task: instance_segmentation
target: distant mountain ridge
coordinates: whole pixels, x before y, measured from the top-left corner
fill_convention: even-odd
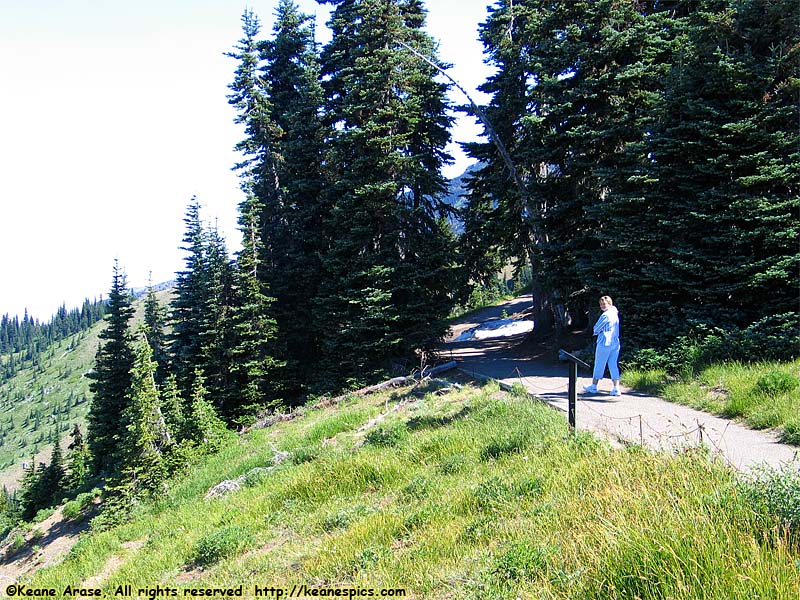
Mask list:
[[[464,196],[467,194],[468,190],[466,185],[467,179],[483,166],[481,163],[474,163],[468,167],[462,174],[450,180],[447,194],[441,198],[442,202],[457,212],[449,214],[448,218],[454,231],[459,235],[464,232],[463,221],[460,216],[461,212],[466,206],[467,202]]]

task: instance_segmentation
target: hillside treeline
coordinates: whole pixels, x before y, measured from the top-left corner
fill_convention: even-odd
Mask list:
[[[479,32],[494,72],[482,88],[492,96],[484,110],[488,141],[469,144],[467,149],[483,165],[470,177],[460,236],[452,231],[443,197],[453,110],[476,110],[450,104],[437,67],[436,44],[425,31],[425,9],[421,0],[330,0],[332,41],[319,48],[310,18],[290,0],[280,0],[272,34],[264,39],[256,15],[243,14],[243,35],[229,55],[236,63],[229,101],[245,134],[239,146],[241,250],[232,261],[220,234],[201,220],[199,202],[192,201],[185,216],[185,269],[179,273],[169,311],[148,294],[144,330],[134,332],[124,274],[116,267],[92,387],[94,396],[82,458],[88,476],[105,476],[121,498],[159,490],[165,478],[198,451],[218,447],[227,425],[244,423],[255,411],[297,405],[313,394],[336,390],[372,378],[398,363],[408,370],[446,329],[445,321],[454,305],[510,258],[532,263],[538,332],[588,323],[598,294],[612,294],[622,313],[626,343],[662,347],[687,334],[711,335],[738,358],[798,354],[798,109],[800,42],[794,4],[788,0],[742,0],[542,2],[501,0],[491,6]]]
[[[26,309],[21,321],[18,316],[12,317],[5,313],[0,319],[0,379],[10,379],[23,367],[36,364],[42,352],[52,344],[80,332],[84,331],[103,318],[105,311],[105,304],[102,299],[91,301],[86,298],[80,308],[69,309],[63,304],[49,322],[43,323],[29,315]]]

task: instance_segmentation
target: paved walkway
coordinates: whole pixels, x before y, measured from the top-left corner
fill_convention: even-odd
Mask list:
[[[800,457],[800,448],[780,443],[773,432],[752,430],[735,422],[622,387],[623,396],[613,397],[608,394],[611,384],[606,378],[599,384],[600,392],[593,395],[579,394],[576,410],[576,422],[578,429],[588,430],[604,436],[613,442],[641,444],[654,449],[668,451],[704,444],[738,470],[748,471],[761,464],[778,468]],[[523,336],[446,342],[445,349],[466,373],[476,377],[496,379],[505,384],[522,383],[531,394],[566,412],[567,406],[568,364],[554,363],[545,359],[520,356],[516,347]],[[449,339],[453,340],[465,331],[501,317],[524,318],[524,311],[530,307],[531,296],[524,296],[474,314],[453,326]],[[591,381],[591,374],[578,371],[578,390]]]

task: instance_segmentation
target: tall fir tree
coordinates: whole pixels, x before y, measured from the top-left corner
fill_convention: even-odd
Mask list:
[[[243,14],[243,37],[230,56],[240,61],[228,100],[238,111],[237,122],[244,125],[246,137],[236,148],[246,157],[238,166],[246,199],[240,206],[240,224],[244,239],[239,268],[246,309],[239,327],[242,347],[237,351],[251,357],[248,361],[251,367],[261,363],[260,370],[273,358],[288,365],[279,372],[272,368],[270,392],[263,399],[269,403],[279,396],[299,397],[304,386],[304,371],[313,365],[319,353],[315,306],[320,279],[319,256],[324,245],[320,227],[323,217],[320,191],[323,186],[322,151],[325,133],[320,114],[323,95],[321,87],[311,17],[302,14],[293,0],[281,0],[278,5],[272,40],[258,40],[260,25],[251,12]],[[279,338],[254,344],[245,328],[255,320],[274,324],[280,332]],[[258,284],[250,278],[256,273]],[[251,253],[257,247],[257,257]]]
[[[96,355],[95,366],[89,376],[91,380],[90,389],[94,394],[87,418],[87,440],[92,456],[92,469],[95,474],[108,474],[114,470],[122,433],[119,429],[120,416],[128,406],[127,394],[131,384],[130,372],[133,365],[133,355],[129,322],[133,314],[130,294],[127,288],[126,275],[115,260],[106,316],[107,326],[99,336],[101,343]]]
[[[60,502],[65,492],[65,479],[67,475],[64,462],[63,455],[57,434],[54,434],[50,461],[42,476],[40,484],[43,491],[43,505],[50,506]]]
[[[177,380],[179,388],[184,396],[188,398],[194,371],[202,362],[202,348],[201,335],[203,328],[204,313],[208,296],[207,282],[205,278],[205,232],[200,216],[200,204],[194,197],[187,208],[184,220],[186,227],[182,249],[187,253],[185,259],[185,269],[177,274],[174,297],[169,318],[171,332],[169,336],[171,369]]]
[[[546,2],[526,0],[498,3],[480,32],[489,58],[499,69],[481,89],[494,95],[487,111],[510,154],[525,189],[509,185],[508,167],[491,143],[471,144],[470,152],[486,164],[473,179],[466,241],[479,253],[482,246],[493,252],[493,244],[502,243],[509,255],[530,256],[539,289],[534,290],[542,314],[541,326],[553,318],[558,326],[562,319],[581,321],[597,290],[614,293],[619,288],[606,271],[598,269],[597,253],[603,244],[615,245],[597,211],[616,190],[624,166],[638,158],[659,98],[657,92],[671,59],[670,30],[662,20],[651,19],[649,2]]]
[[[674,320],[676,332],[684,332],[694,323],[724,327],[741,327],[772,315],[793,313],[797,323],[799,229],[791,214],[797,215],[799,178],[797,83],[789,74],[800,62],[796,49],[800,39],[800,23],[782,18],[790,2],[703,0],[686,19],[686,38],[666,85],[665,99],[648,145],[652,163],[648,167],[650,208],[659,224],[661,262],[645,279],[664,285],[670,312],[661,318]]]
[[[436,81],[437,70],[401,45],[405,44],[436,61],[434,43],[424,31],[425,15],[421,3],[409,0],[336,0],[329,24],[334,36],[322,53],[322,71],[327,100],[327,115],[331,131],[326,161],[331,180],[327,190],[330,215],[324,226],[330,244],[322,259],[326,286],[320,301],[320,329],[329,372],[341,376],[368,375],[386,366],[389,359],[406,356],[413,347],[442,334],[451,303],[452,249],[444,223],[437,218],[436,198],[445,190],[440,168],[451,159],[445,152],[451,120],[445,95],[448,87]]]
[[[23,465],[23,473],[20,481],[19,502],[19,516],[24,520],[30,520],[36,513],[41,505],[41,490],[39,484],[39,476],[36,465],[35,458],[31,456],[31,462]]]
[[[178,274],[170,321],[172,328],[170,350],[172,370],[182,397],[189,398],[193,383],[194,371],[199,368],[210,375],[209,387],[212,399],[226,418],[231,419],[237,415],[241,401],[232,373],[235,338],[234,310],[237,303],[234,278],[234,266],[229,257],[225,241],[216,229],[205,227],[201,221],[199,203],[194,199],[188,208],[185,221],[187,228],[184,238],[186,257],[186,269]]]
[[[533,267],[543,288],[534,295],[572,304],[572,317],[580,320],[597,292],[609,293],[618,299],[625,316],[628,341],[661,345],[697,324],[736,328],[777,315],[782,328],[798,316],[790,298],[797,298],[797,230],[788,216],[797,211],[796,140],[796,86],[789,74],[797,64],[798,26],[778,17],[788,6],[782,2],[712,0],[687,3],[637,2],[552,2],[519,0],[498,2],[481,32],[490,61],[499,68],[482,89],[494,95],[487,111],[504,141],[524,186],[509,187],[507,164],[490,144],[471,144],[470,152],[485,163],[473,179],[465,243],[469,253],[496,255],[498,244],[509,255],[520,253],[519,240],[530,244]],[[767,286],[781,291],[768,295]]]
[[[206,231],[205,242],[200,274],[204,282],[205,296],[201,314],[199,338],[201,354],[195,366],[208,375],[210,394],[220,413],[228,419],[234,418],[238,413],[241,400],[232,375],[233,348],[235,344],[235,326],[233,320],[235,300],[234,281],[234,265],[229,257],[225,241],[216,228]]]
[[[272,38],[263,44],[263,71],[277,135],[273,141],[278,187],[276,202],[280,220],[265,229],[264,248],[266,252],[261,276],[276,301],[272,309],[281,342],[278,355],[286,364],[281,377],[285,395],[296,398],[304,392],[311,365],[316,365],[320,357],[319,328],[317,306],[322,284],[320,256],[327,246],[322,227],[327,209],[322,191],[325,185],[324,145],[328,130],[322,119],[324,95],[320,81],[320,70],[312,16],[301,13],[293,0],[281,0],[277,8]]]
[[[260,274],[262,263],[258,202],[252,197],[250,203],[240,207],[249,211],[240,217],[240,224],[243,228],[243,248],[238,257],[236,280],[237,301],[233,315],[233,337],[235,341],[231,350],[232,373],[241,403],[241,411],[251,411],[256,407],[279,405],[281,388],[279,370],[282,366],[275,356],[276,321],[271,317],[271,309],[275,299],[268,295],[268,290]]]

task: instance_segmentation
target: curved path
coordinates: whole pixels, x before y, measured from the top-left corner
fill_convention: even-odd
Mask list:
[[[610,381],[606,379],[600,383],[600,393],[592,395],[579,394],[576,411],[577,428],[595,432],[614,442],[641,444],[657,450],[671,451],[704,444],[736,469],[747,471],[762,465],[779,468],[797,459],[800,449],[779,442],[775,432],[752,430],[735,422],[622,387],[622,397],[609,396]],[[477,378],[491,378],[507,385],[521,383],[533,395],[566,413],[567,405],[568,366],[542,357],[523,356],[517,347],[525,335],[468,340],[470,330],[484,326],[502,318],[524,319],[532,298],[528,295],[474,313],[453,325],[444,349],[463,371]],[[579,370],[578,389],[591,382],[591,374]]]

